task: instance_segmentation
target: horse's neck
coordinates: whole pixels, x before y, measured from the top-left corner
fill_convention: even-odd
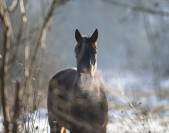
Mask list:
[[[98,77],[94,76],[95,77],[91,77],[91,75],[85,74],[81,74],[79,77],[78,82],[78,86],[82,92],[83,91],[89,93],[93,95],[98,95],[96,96],[100,95],[99,92],[100,94],[101,83]]]
[[[78,84],[80,87],[85,89],[86,88],[91,88],[92,84],[93,86],[94,81],[94,77],[90,77],[92,76],[88,74],[80,74],[78,82]]]

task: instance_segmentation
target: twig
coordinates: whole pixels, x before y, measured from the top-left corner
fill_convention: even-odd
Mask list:
[[[32,66],[35,60],[36,56],[38,52],[38,50],[41,44],[42,44],[42,40],[44,35],[45,34],[47,29],[48,29],[49,24],[53,14],[56,6],[57,4],[57,0],[53,0],[53,1],[47,14],[47,16],[46,16],[42,25],[42,28],[40,29],[40,33],[37,43],[35,47],[35,49],[33,53],[33,55],[31,61],[31,65],[29,66]]]
[[[14,110],[13,121],[13,133],[17,133],[18,131],[18,121],[21,111],[21,103],[20,105],[21,99],[21,91],[20,84],[17,80],[16,84],[15,93],[14,107],[13,110]]]
[[[26,11],[25,12],[24,0],[19,0],[20,9],[22,17],[22,20],[25,24],[27,22]]]
[[[17,0],[17,3],[19,3],[20,7],[19,5],[21,14],[21,19],[20,26],[18,32],[15,37],[13,42],[11,43],[13,44],[11,48],[10,47],[11,52],[12,50],[10,58],[8,62],[8,64],[11,64],[9,65],[13,64],[16,59],[18,52],[19,47],[21,43],[25,43],[26,41],[25,39],[23,42],[23,32],[25,25],[27,21],[26,13],[25,10],[25,6],[24,8],[25,4],[24,5],[23,0],[18,0],[20,1]],[[16,0],[13,0],[13,2],[16,1]],[[27,39],[30,40],[30,38]]]

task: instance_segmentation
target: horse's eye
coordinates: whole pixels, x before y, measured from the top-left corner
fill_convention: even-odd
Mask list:
[[[77,53],[80,52],[80,46],[78,44],[75,48],[75,52]]]

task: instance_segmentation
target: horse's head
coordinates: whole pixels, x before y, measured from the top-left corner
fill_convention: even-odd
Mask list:
[[[96,46],[97,46],[96,43],[98,36],[98,30],[96,29],[92,35],[91,37],[84,36],[83,37],[80,33],[76,28],[75,35],[75,39],[76,37],[77,44],[75,48],[76,59],[77,63],[77,69],[79,73],[91,74],[89,75],[94,76],[96,69],[97,64],[96,61],[96,51],[97,53]]]

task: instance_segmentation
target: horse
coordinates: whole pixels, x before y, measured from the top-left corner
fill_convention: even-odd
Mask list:
[[[96,71],[97,65],[97,60],[96,56],[97,52],[97,46],[98,32],[97,28],[90,37],[85,35],[81,35],[78,29],[76,29],[75,34],[75,38],[77,43],[74,49],[76,58],[77,69],[69,68],[61,71],[54,75],[49,82],[47,106],[48,110],[48,120],[50,128],[50,133],[66,133],[66,128],[72,133],[106,133],[106,129],[108,121],[108,105],[103,83],[101,79],[98,75]]]

